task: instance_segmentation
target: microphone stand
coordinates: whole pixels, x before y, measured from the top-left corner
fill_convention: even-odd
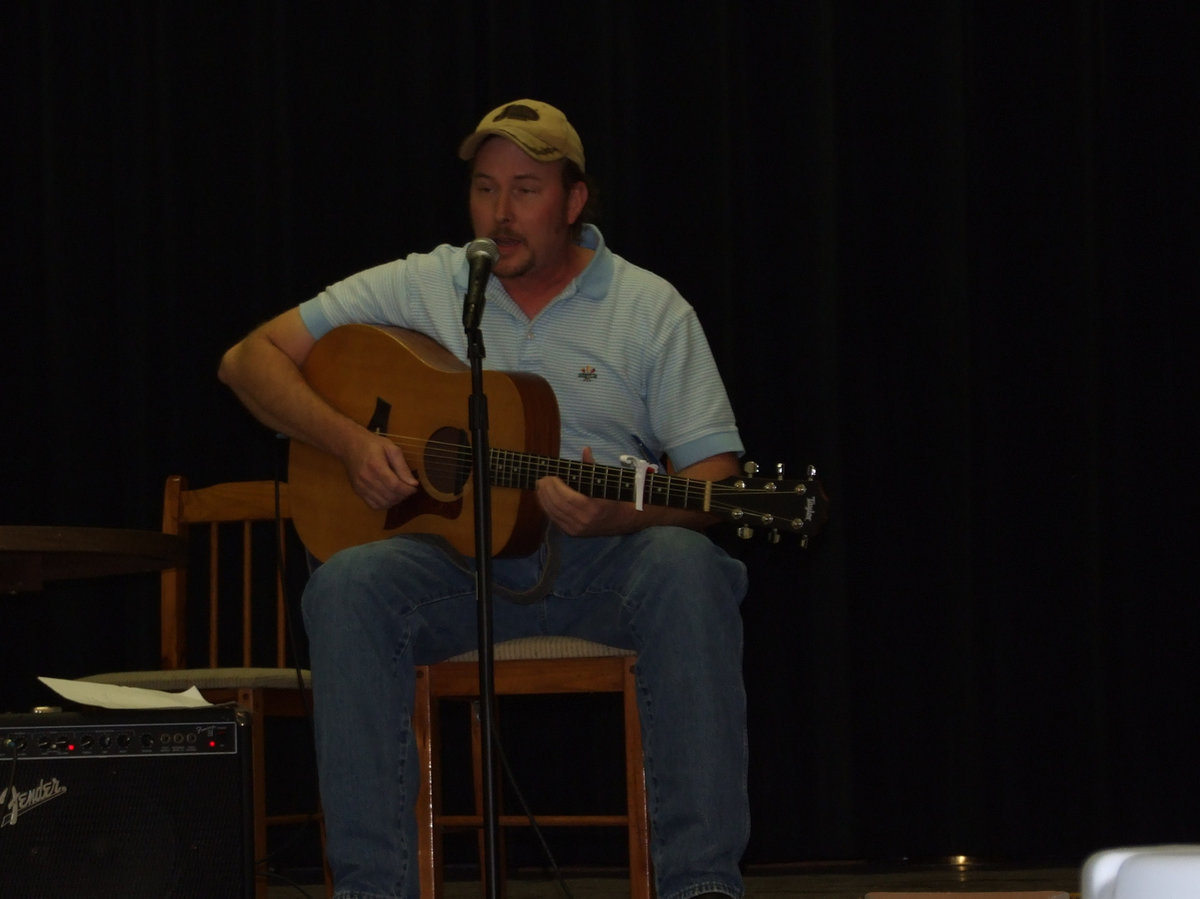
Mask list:
[[[483,388],[482,361],[486,354],[479,325],[482,309],[482,300],[464,310],[464,327],[468,341],[468,358],[470,363],[472,391],[469,401],[469,422],[472,438],[477,599],[481,749],[484,839],[483,876],[486,899],[499,899],[498,865],[498,806],[493,755],[493,723],[495,706],[493,657],[492,534],[487,398]]]

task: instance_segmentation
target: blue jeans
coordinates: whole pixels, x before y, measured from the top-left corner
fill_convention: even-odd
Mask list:
[[[659,526],[620,538],[573,538],[555,534],[561,565],[548,593],[528,605],[495,598],[494,639],[545,634],[571,635],[635,650],[657,896],[663,899],[685,899],[711,890],[739,898],[744,892],[738,865],[748,839],[747,758],[740,605],[746,589],[745,568],[698,532]],[[401,537],[344,550],[314,571],[302,600],[313,673],[318,768],[327,830],[327,851],[338,899],[418,898],[416,802],[418,788],[417,761],[411,726],[415,666],[440,660],[477,647],[474,564],[428,541]],[[533,557],[493,561],[496,589],[524,590],[538,582],[547,557],[544,549]]]

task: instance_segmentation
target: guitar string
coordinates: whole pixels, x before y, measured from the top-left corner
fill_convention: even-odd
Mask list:
[[[715,511],[736,511],[742,504],[723,500],[724,495],[735,497],[777,496],[791,500],[796,496],[789,490],[780,490],[778,482],[768,482],[776,486],[755,487],[746,482],[742,487],[667,474],[649,474],[650,479],[664,479],[669,483],[659,491],[670,497],[682,494],[685,501],[702,499],[707,488],[711,487],[709,508]],[[633,470],[612,466],[568,460],[528,453],[492,448],[492,454],[526,458],[533,461],[516,467],[528,476],[530,470],[545,470],[550,474],[561,476],[563,471],[575,472],[581,481],[586,479],[585,470],[592,469],[594,483],[597,470],[616,474],[618,492],[624,488],[632,490],[635,476]],[[450,475],[456,468],[469,462],[469,445],[436,440],[423,440],[415,437],[384,432],[377,432],[405,450],[412,450],[414,455],[439,466],[438,474]]]

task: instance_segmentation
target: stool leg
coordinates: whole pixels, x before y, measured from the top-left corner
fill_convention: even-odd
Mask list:
[[[239,688],[237,695],[238,705],[250,712],[251,722],[253,827],[255,891],[256,899],[266,899],[269,887],[267,876],[267,844],[265,778],[265,716],[263,710],[264,701],[260,690],[249,688]]]
[[[652,899],[654,893],[649,846],[649,826],[642,744],[634,662],[625,665],[623,690],[624,708],[627,802],[631,899]]]
[[[418,855],[419,877],[421,895],[430,899],[439,899],[443,892],[442,836],[435,819],[441,807],[440,734],[436,701],[432,699],[430,687],[430,672],[422,665],[416,671],[413,713],[413,736],[417,747],[420,776],[420,784],[415,812],[418,818]]]

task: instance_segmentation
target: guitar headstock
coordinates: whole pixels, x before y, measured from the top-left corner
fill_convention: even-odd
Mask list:
[[[779,543],[784,533],[799,536],[802,548],[807,546],[809,538],[820,532],[828,517],[828,498],[819,480],[814,466],[808,465],[804,479],[784,480],[782,463],[776,463],[776,477],[758,477],[758,465],[749,461],[744,467],[747,476],[730,478],[714,483],[710,511],[720,514],[736,525],[736,534],[743,539],[750,539],[758,528],[766,528],[768,542]]]

